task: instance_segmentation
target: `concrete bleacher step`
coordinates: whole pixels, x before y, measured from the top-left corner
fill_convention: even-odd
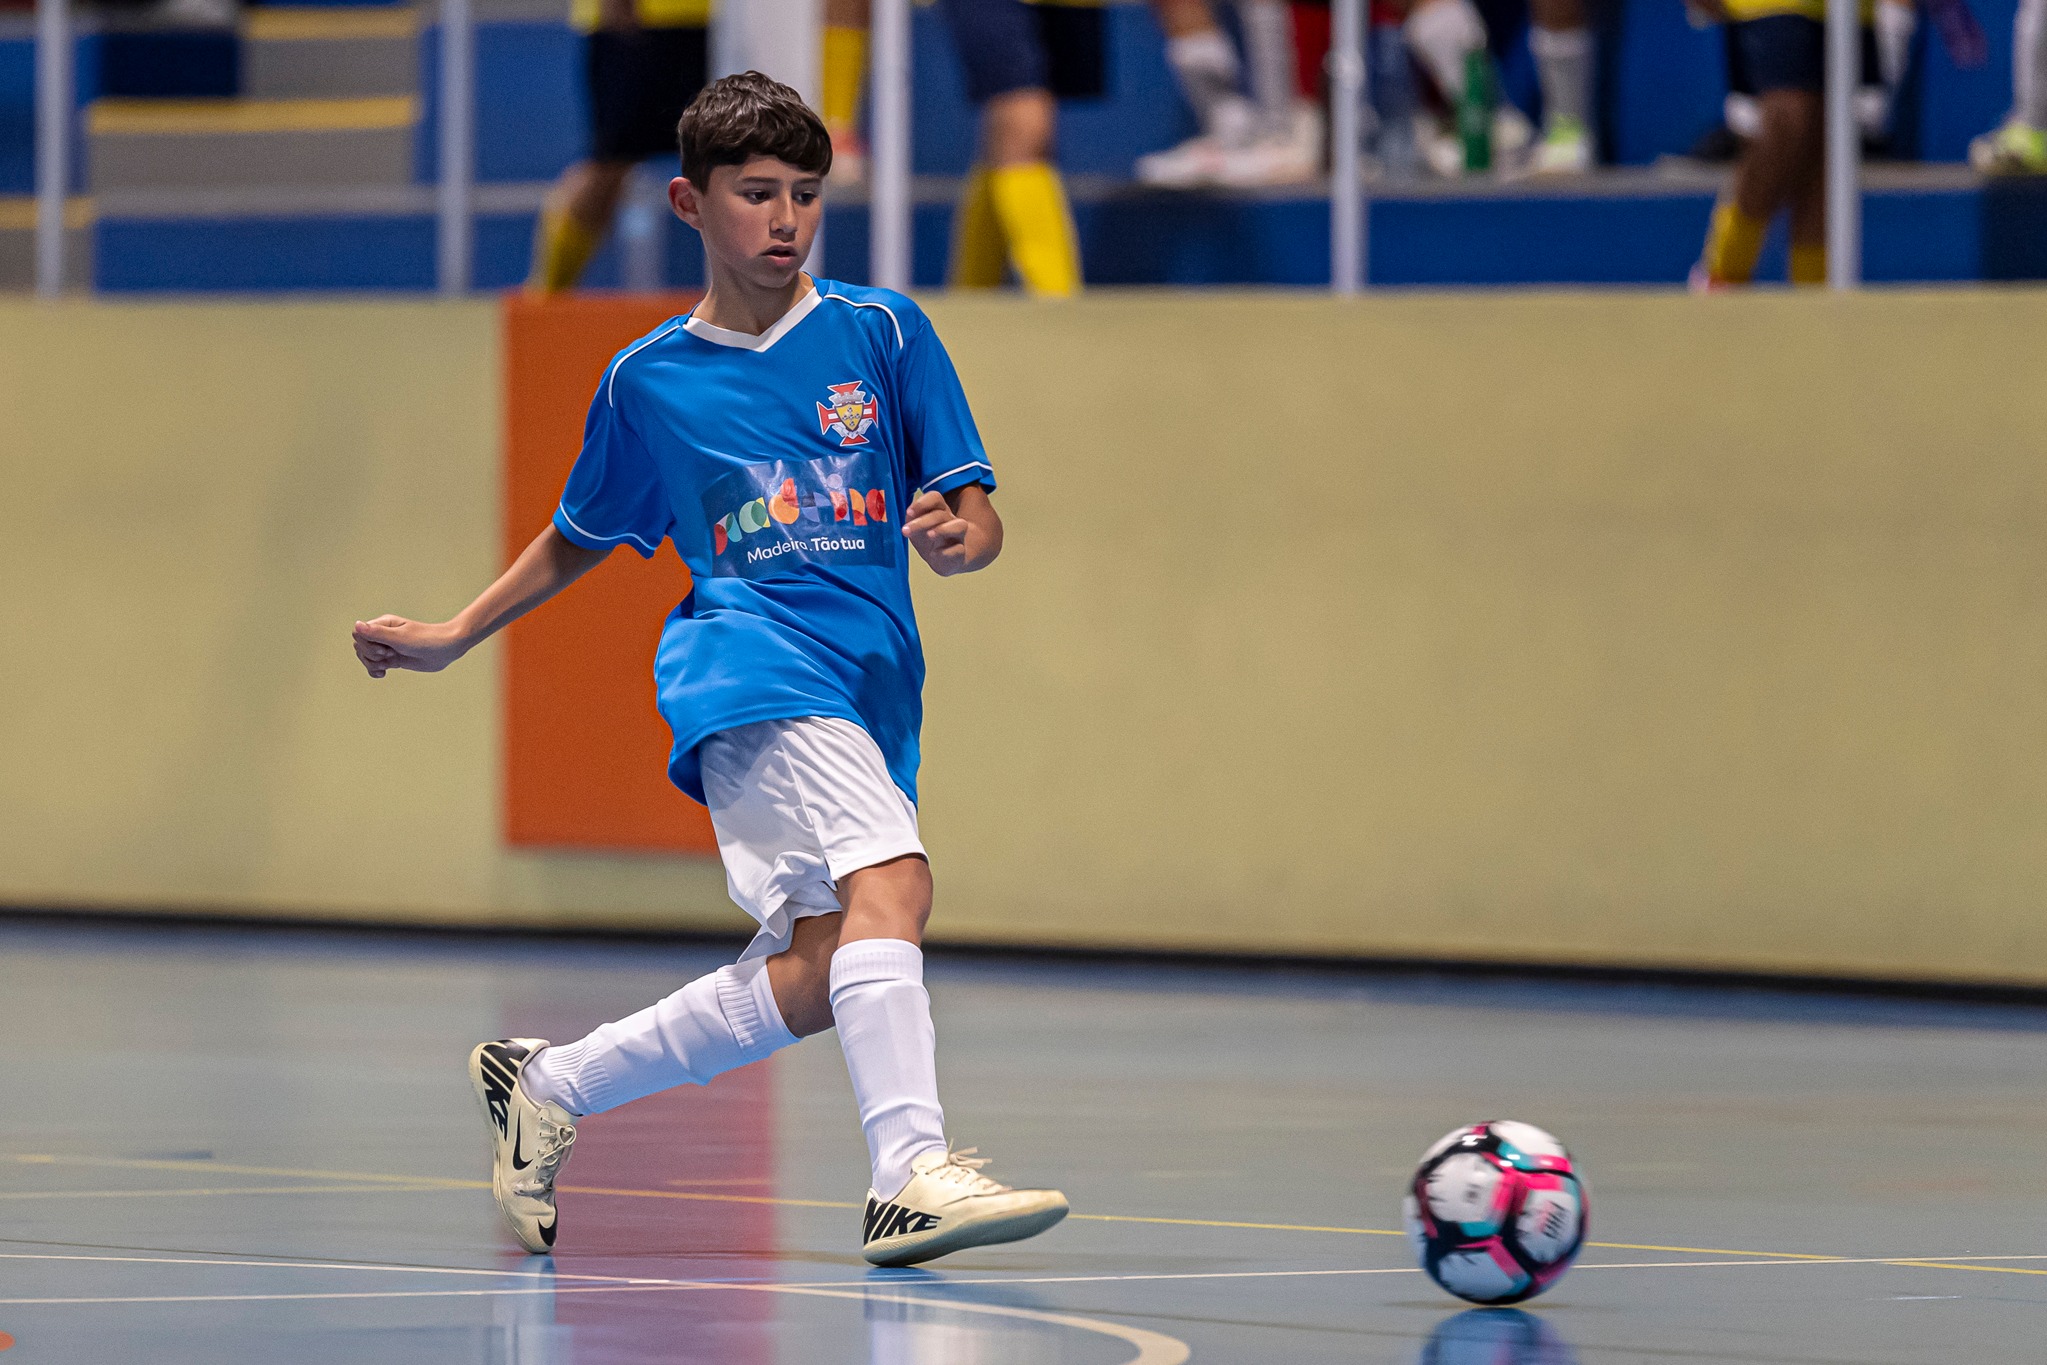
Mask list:
[[[294,7],[261,6],[246,11],[241,23],[243,95],[258,98],[327,98],[408,95],[416,93],[419,79],[419,12],[406,6]]]
[[[35,200],[26,196],[0,196],[0,290],[32,289],[35,281]],[[89,287],[93,277],[92,258],[94,210],[92,200],[77,196],[66,203],[65,288],[74,289]]]
[[[92,105],[87,115],[88,163],[94,192],[152,188],[190,188],[277,185],[391,185],[411,182],[418,99],[401,94],[343,98],[185,100],[103,100]]]

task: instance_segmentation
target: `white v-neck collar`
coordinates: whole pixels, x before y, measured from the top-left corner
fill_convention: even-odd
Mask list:
[[[719,345],[758,352],[768,350],[819,305],[822,296],[814,287],[779,319],[765,331],[757,335],[722,328],[699,319],[693,312],[685,318],[683,326],[692,334],[706,341]]]

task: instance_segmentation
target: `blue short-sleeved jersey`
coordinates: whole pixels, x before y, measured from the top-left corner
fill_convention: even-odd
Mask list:
[[[566,538],[592,549],[627,544],[648,558],[669,538],[693,574],[693,591],[664,625],[656,662],[658,704],[674,735],[669,775],[693,799],[705,800],[696,749],[709,734],[748,723],[804,716],[838,717],[859,724],[875,739],[898,786],[915,801],[924,663],[908,584],[910,548],[901,533],[902,511],[917,492],[995,481],[953,365],[920,308],[897,293],[818,280],[814,291],[760,337],[719,329],[692,317],[673,319],[619,353],[602,378],[554,524]]]

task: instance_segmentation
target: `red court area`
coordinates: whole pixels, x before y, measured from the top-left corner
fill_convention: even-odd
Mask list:
[[[618,552],[562,598],[509,628],[504,652],[503,823],[506,841],[514,845],[716,853],[707,812],[675,789],[664,776],[670,736],[656,709],[652,667],[661,621],[690,590],[689,571],[668,548],[651,560]],[[504,562],[509,564],[550,518],[580,445],[587,405],[606,366],[617,350],[695,303],[696,294],[580,296],[539,301],[511,294],[503,305],[504,432],[502,537]]]

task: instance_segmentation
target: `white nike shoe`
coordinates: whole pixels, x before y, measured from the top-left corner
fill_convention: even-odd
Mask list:
[[[491,1125],[493,1194],[506,1223],[520,1244],[533,1254],[547,1254],[555,1244],[558,1220],[554,1184],[575,1139],[575,1118],[553,1102],[535,1105],[519,1084],[520,1074],[533,1055],[548,1045],[547,1039],[503,1039],[478,1045],[470,1054],[469,1069],[472,1085]]]
[[[911,1181],[891,1200],[882,1200],[870,1189],[865,1205],[862,1253],[869,1262],[883,1266],[902,1266],[922,1262],[966,1248],[1017,1241],[1037,1235],[1061,1221],[1070,1210],[1066,1197],[1056,1190],[1011,1189],[979,1173],[987,1161],[973,1157],[977,1148],[933,1153],[915,1159]]]

